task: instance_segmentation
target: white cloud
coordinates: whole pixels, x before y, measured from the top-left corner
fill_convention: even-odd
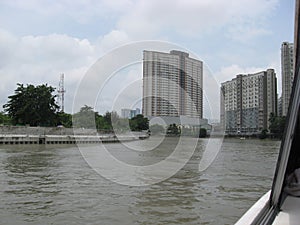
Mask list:
[[[17,38],[15,37],[10,33],[2,29],[0,29],[0,59],[1,57],[0,64],[0,68],[4,66],[11,61],[16,54],[16,50]]]
[[[0,89],[0,108],[8,101],[7,96],[12,95],[17,83],[32,84],[36,85],[43,83],[47,83],[52,86],[57,87],[59,82],[59,77],[61,73],[65,73],[66,103],[65,109],[69,112],[72,111],[73,98],[79,83],[88,70],[98,59],[101,55],[110,50],[125,43],[129,40],[126,34],[119,31],[114,30],[99,38],[94,44],[86,39],[81,39],[69,36],[65,34],[54,34],[34,36],[33,35],[18,37],[7,31],[2,29],[0,32],[0,56],[1,60],[0,69],[1,82]],[[128,77],[135,78],[132,74]]]
[[[46,0],[2,0],[1,3],[12,8],[16,8],[20,10],[32,12],[42,16],[50,16],[65,15],[65,17],[71,18],[77,22],[83,24],[87,24],[93,19],[97,17],[104,18],[112,18],[118,16],[119,13],[125,12],[129,10],[133,2],[129,0],[116,1],[106,0],[78,0],[74,1],[70,0],[62,0],[58,1]]]
[[[205,0],[197,1],[193,0],[187,1],[178,0],[174,1],[164,1],[154,0],[152,1],[142,0],[133,5],[133,8],[123,15],[118,22],[118,28],[136,37],[152,37],[153,34],[171,31],[186,36],[200,36],[208,32],[212,32],[221,31],[226,26],[232,29],[228,31],[228,36],[234,38],[237,33],[232,31],[234,27],[239,26],[239,31],[248,33],[253,36],[269,34],[263,26],[263,21],[277,6],[279,0],[233,0],[229,1],[217,0],[213,1],[209,0]],[[253,25],[260,27],[254,31]]]
[[[117,47],[130,41],[130,40],[128,36],[125,32],[117,30],[112,30],[112,31],[100,38],[99,39],[98,41],[100,49],[103,52],[105,52]]]
[[[0,30],[0,56],[1,60],[0,69],[1,82],[0,89],[0,107],[8,101],[7,96],[11,95],[16,87],[16,83],[26,83],[36,84],[47,83],[52,86],[56,87],[58,86],[59,76],[61,73],[65,73],[65,82],[67,91],[66,95],[69,106],[65,107],[70,110],[71,108],[70,104],[72,104],[71,97],[74,93],[78,83],[87,70],[97,59],[101,53],[96,51],[97,47],[86,39],[80,39],[68,36],[69,35],[52,34],[43,36],[31,36],[17,37],[10,33],[4,30]]]
[[[141,62],[137,64],[129,65],[110,75],[108,79],[103,83],[101,87],[97,87],[99,92],[97,97],[96,110],[104,114],[106,110],[112,111],[116,111],[120,114],[121,108],[132,108],[138,103],[140,103],[142,96],[142,67]]]
[[[241,24],[239,25],[233,26],[228,29],[228,33],[226,35],[227,37],[240,42],[244,42],[246,43],[258,37],[272,34],[272,32],[266,29],[262,28],[256,28],[255,26],[251,27],[252,26],[246,26]]]
[[[28,61],[31,63],[39,63],[54,64],[57,69],[63,69],[73,67],[71,66],[85,65],[90,62],[91,59],[89,57],[94,55],[95,47],[86,39],[82,40],[65,35],[55,34],[52,34],[44,36],[27,36],[20,38],[19,43],[19,60],[24,62]]]
[[[265,68],[255,67],[242,67],[238,65],[234,64],[232,64],[232,65],[224,67],[221,68],[221,70],[215,73],[215,77],[220,81],[218,82],[224,82],[232,79],[235,78],[236,75],[241,74],[249,74],[258,72],[263,71],[269,68],[270,67]]]

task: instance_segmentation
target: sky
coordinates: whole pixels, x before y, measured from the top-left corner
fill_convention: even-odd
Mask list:
[[[281,81],[280,50],[282,41],[293,42],[294,14],[294,0],[288,0],[150,0],[62,0],[58,1],[46,0],[0,0],[0,109],[8,101],[8,97],[14,93],[18,83],[39,85],[46,83],[58,89],[60,74],[65,74],[65,112],[73,113],[79,110],[80,105],[88,104],[101,114],[113,109],[120,113],[120,108],[139,107],[141,102],[142,54],[139,62],[117,70],[95,97],[96,102],[80,100],[74,104],[80,86],[92,66],[112,51],[118,52],[118,48],[138,42],[153,41],[163,42],[167,45],[184,49],[203,61],[208,71],[204,73],[204,96],[212,89],[205,81],[209,76],[214,78],[218,87],[221,82],[232,79],[238,74],[254,73],[274,67],[278,80],[278,93],[281,94]],[[219,90],[214,90],[213,95],[204,106],[204,116],[218,118]],[[118,104],[111,106],[113,98]],[[88,86],[84,91],[89,94]],[[217,112],[212,116],[209,111]],[[98,74],[105,77],[110,75]]]

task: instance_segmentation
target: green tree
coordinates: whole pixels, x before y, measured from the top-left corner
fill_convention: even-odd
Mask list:
[[[201,138],[205,138],[207,135],[207,130],[204,128],[200,128],[199,133],[199,137]]]
[[[58,118],[58,123],[56,124],[61,125],[67,128],[71,128],[72,126],[72,115],[67,113],[62,112],[58,112],[57,114]]]
[[[270,133],[279,138],[281,138],[283,134],[285,125],[285,123],[286,117],[276,116],[272,113],[271,112],[269,120],[270,124],[269,127]]]
[[[80,109],[80,111],[79,112],[74,114],[73,117],[73,126],[75,127],[88,128],[92,129],[95,128],[96,124],[96,117],[98,113],[94,112],[93,108],[89,106],[85,105]]]
[[[113,131],[112,122],[112,113],[110,112],[106,112],[104,116],[103,117],[104,121],[104,125],[103,129],[111,131]]]
[[[57,121],[57,115],[56,113],[59,107],[55,102],[56,95],[51,94],[55,91],[55,88],[47,85],[41,85],[35,86],[30,84],[26,86],[22,84],[17,84],[17,88],[14,95],[8,97],[9,99],[8,103],[3,106],[4,109],[12,119],[12,124],[14,125],[19,124],[23,125],[28,124],[31,126],[51,126],[56,125]]]
[[[129,120],[129,125],[131,130],[133,131],[137,131],[148,130],[149,128],[149,122],[148,118],[146,118],[141,114],[139,114]]]
[[[179,127],[175,124],[170,124],[167,129],[167,134],[169,135],[173,135],[177,136],[180,135],[181,131]]]
[[[10,125],[11,123],[11,118],[9,116],[2,112],[0,112],[0,124],[5,125]]]
[[[96,118],[96,124],[97,128],[99,131],[108,132],[116,132],[114,131],[120,132],[129,131],[128,119],[120,118],[118,114],[114,111],[110,112],[106,112],[103,116],[101,115],[97,115]]]
[[[130,130],[129,125],[129,123],[128,119],[122,118],[121,119],[117,113],[118,112],[113,111],[111,112],[106,112],[106,113],[103,118],[104,118],[105,122],[105,126],[108,127],[106,128],[114,132],[118,132],[120,133],[125,132]]]
[[[268,130],[267,129],[263,129],[259,135],[260,140],[261,139],[263,139],[267,138],[267,134]]]
[[[130,131],[129,122],[129,120],[125,118],[118,118],[114,120],[112,125],[114,130],[114,131],[118,132],[122,132],[120,133]]]
[[[106,131],[111,129],[111,126],[110,125],[106,123],[106,121],[102,115],[98,115],[97,117],[96,115],[96,126],[97,130],[102,131]]]

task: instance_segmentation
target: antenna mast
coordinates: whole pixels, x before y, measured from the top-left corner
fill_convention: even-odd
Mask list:
[[[64,76],[63,72],[60,76],[59,87],[58,91],[59,95],[60,105],[61,112],[64,112],[64,94],[66,91],[64,88]]]

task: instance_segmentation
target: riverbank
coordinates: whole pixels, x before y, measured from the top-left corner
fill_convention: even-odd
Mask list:
[[[82,144],[105,143],[115,143],[120,142],[133,141],[148,138],[148,134],[143,132],[133,132],[121,134],[116,135],[112,133],[108,134],[104,134],[100,133],[93,129],[74,128],[54,127],[28,127],[6,126],[0,126],[0,145],[17,144]]]
[[[259,134],[247,135],[234,135],[230,134],[232,135],[225,134],[224,137],[225,138],[230,138],[247,139],[264,139],[277,140],[281,140],[281,135],[271,134],[267,134],[263,135]]]

